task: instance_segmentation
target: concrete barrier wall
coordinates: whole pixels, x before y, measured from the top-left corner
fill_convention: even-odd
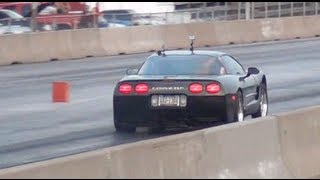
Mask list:
[[[286,160],[288,166],[291,170],[295,177],[302,178],[308,178],[315,177],[320,175],[320,111],[319,107],[314,107],[303,110],[299,110],[292,113],[286,113],[278,115],[279,121],[280,138],[281,142],[283,151],[283,156]]]
[[[123,145],[51,160],[14,167],[0,170],[0,178],[83,178],[313,178],[320,177],[320,106],[268,117],[196,131]]]
[[[0,65],[8,65],[14,62],[28,63],[41,62],[48,61],[54,59],[62,59],[83,58],[87,56],[104,55],[104,51],[98,42],[100,41],[100,34],[98,29],[82,29],[84,30],[68,31],[45,32],[34,34],[5,35],[0,37]]]
[[[136,26],[134,27],[122,28],[100,29],[101,40],[100,42],[105,52],[105,55],[117,55],[121,53],[125,53],[127,54],[132,53],[147,52],[153,50],[158,50],[163,43],[163,37],[164,33],[162,27],[152,26]]]
[[[292,177],[283,160],[281,154],[281,148],[279,139],[277,119],[273,117],[269,117],[261,120],[243,123],[238,123],[228,126],[230,125],[217,129],[210,129],[206,130],[206,134],[208,149],[209,150],[206,154],[206,158],[208,162],[207,167],[208,165],[207,171],[210,178],[255,178],[288,178]]]
[[[46,32],[31,34],[9,35],[0,36],[0,65],[8,65],[14,62],[28,63],[48,61],[52,59],[68,59],[81,58],[89,56],[117,55],[123,53],[129,54],[159,50],[165,42],[167,49],[189,48],[190,44],[189,35],[196,35],[195,47],[211,46],[218,45],[225,45],[231,43],[247,43],[280,39],[287,39],[311,37],[320,34],[320,26],[318,26],[320,20],[320,16],[309,16],[307,17],[295,17],[279,18],[231,21],[204,22],[185,24],[153,26],[139,26],[124,28],[96,29],[85,29],[68,31]]]

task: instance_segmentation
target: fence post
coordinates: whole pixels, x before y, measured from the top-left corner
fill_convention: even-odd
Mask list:
[[[315,6],[316,12],[315,10],[315,15],[318,15],[318,2],[315,2]]]
[[[246,2],[245,7],[245,14],[246,20],[249,20],[250,18],[250,2]],[[253,18],[254,20],[254,17]]]
[[[228,2],[225,2],[225,7],[224,20],[227,20],[228,8]]]
[[[182,11],[181,14],[183,15],[180,15],[180,23],[183,23],[183,17],[185,13],[185,11]],[[150,19],[151,19],[151,18],[150,17]]]
[[[306,14],[306,2],[303,2],[303,16],[307,15]]]
[[[110,19],[112,19],[112,23],[116,23],[116,14],[112,14],[112,18]],[[120,15],[121,17],[121,14]]]
[[[36,18],[37,14],[37,10],[38,2],[32,2],[32,10],[31,21],[31,25],[33,32],[35,32],[37,28],[36,29],[37,25]]]
[[[241,2],[238,2],[238,20],[242,19],[241,18]]]
[[[168,12],[165,12],[165,23],[167,26],[168,22]]]
[[[93,26],[94,28],[98,28],[98,13],[95,12],[93,15]]]
[[[293,2],[291,2],[291,16],[293,16]]]
[[[199,19],[200,14],[200,10],[198,9],[197,8],[196,17],[196,22],[197,22],[201,21],[199,20],[200,18]]]
[[[53,27],[53,28],[56,32],[58,30],[56,20],[56,18],[53,19],[53,24],[50,26]]]
[[[251,13],[252,15],[251,16],[253,20],[255,17],[255,2],[251,2],[251,7],[252,5],[251,9]]]
[[[278,2],[278,16],[280,19],[281,15],[281,2]]]
[[[268,18],[268,2],[265,2],[265,18]]]
[[[215,17],[215,12],[213,8],[212,13],[212,20],[215,21],[216,20]]]

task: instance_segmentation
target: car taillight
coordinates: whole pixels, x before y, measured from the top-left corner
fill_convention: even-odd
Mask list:
[[[201,93],[203,90],[203,86],[202,85],[198,83],[193,83],[195,84],[191,84],[189,87],[189,91],[193,93]]]
[[[206,86],[206,91],[209,93],[213,94],[218,93],[221,89],[220,85],[215,83],[213,83]]]
[[[119,92],[123,94],[128,94],[132,92],[132,86],[129,84],[123,84],[119,86]]]
[[[135,90],[138,94],[142,94],[145,93],[149,91],[149,88],[147,84],[138,84],[135,86]]]

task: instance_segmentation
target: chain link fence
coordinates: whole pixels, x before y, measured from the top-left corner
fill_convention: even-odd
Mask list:
[[[15,19],[0,19],[0,34],[14,34],[32,32],[33,28],[37,31],[51,31],[71,29],[96,28],[104,28],[123,27],[145,25],[157,25],[176,24],[197,22],[216,21],[242,20],[251,19],[272,18],[298,16],[311,16],[319,14],[319,2],[225,2],[223,5],[208,7],[191,8],[182,10],[177,10],[174,12],[137,14],[133,13],[112,13],[101,12],[99,16],[95,15],[75,14],[37,16],[34,23],[32,23],[31,18]]]
[[[75,29],[94,28],[98,28],[99,26],[97,22],[98,17],[94,15],[57,15],[55,16],[48,15],[44,16],[37,16],[33,22],[31,18],[18,18],[14,19],[10,18],[0,19],[0,34],[17,34],[30,32],[37,31],[35,32],[44,31],[49,31],[66,30]]]

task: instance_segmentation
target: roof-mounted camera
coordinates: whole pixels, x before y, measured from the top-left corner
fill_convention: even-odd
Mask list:
[[[160,55],[165,56],[166,56],[165,51],[166,51],[164,43],[162,46],[162,50],[157,51],[157,53],[160,57]]]

